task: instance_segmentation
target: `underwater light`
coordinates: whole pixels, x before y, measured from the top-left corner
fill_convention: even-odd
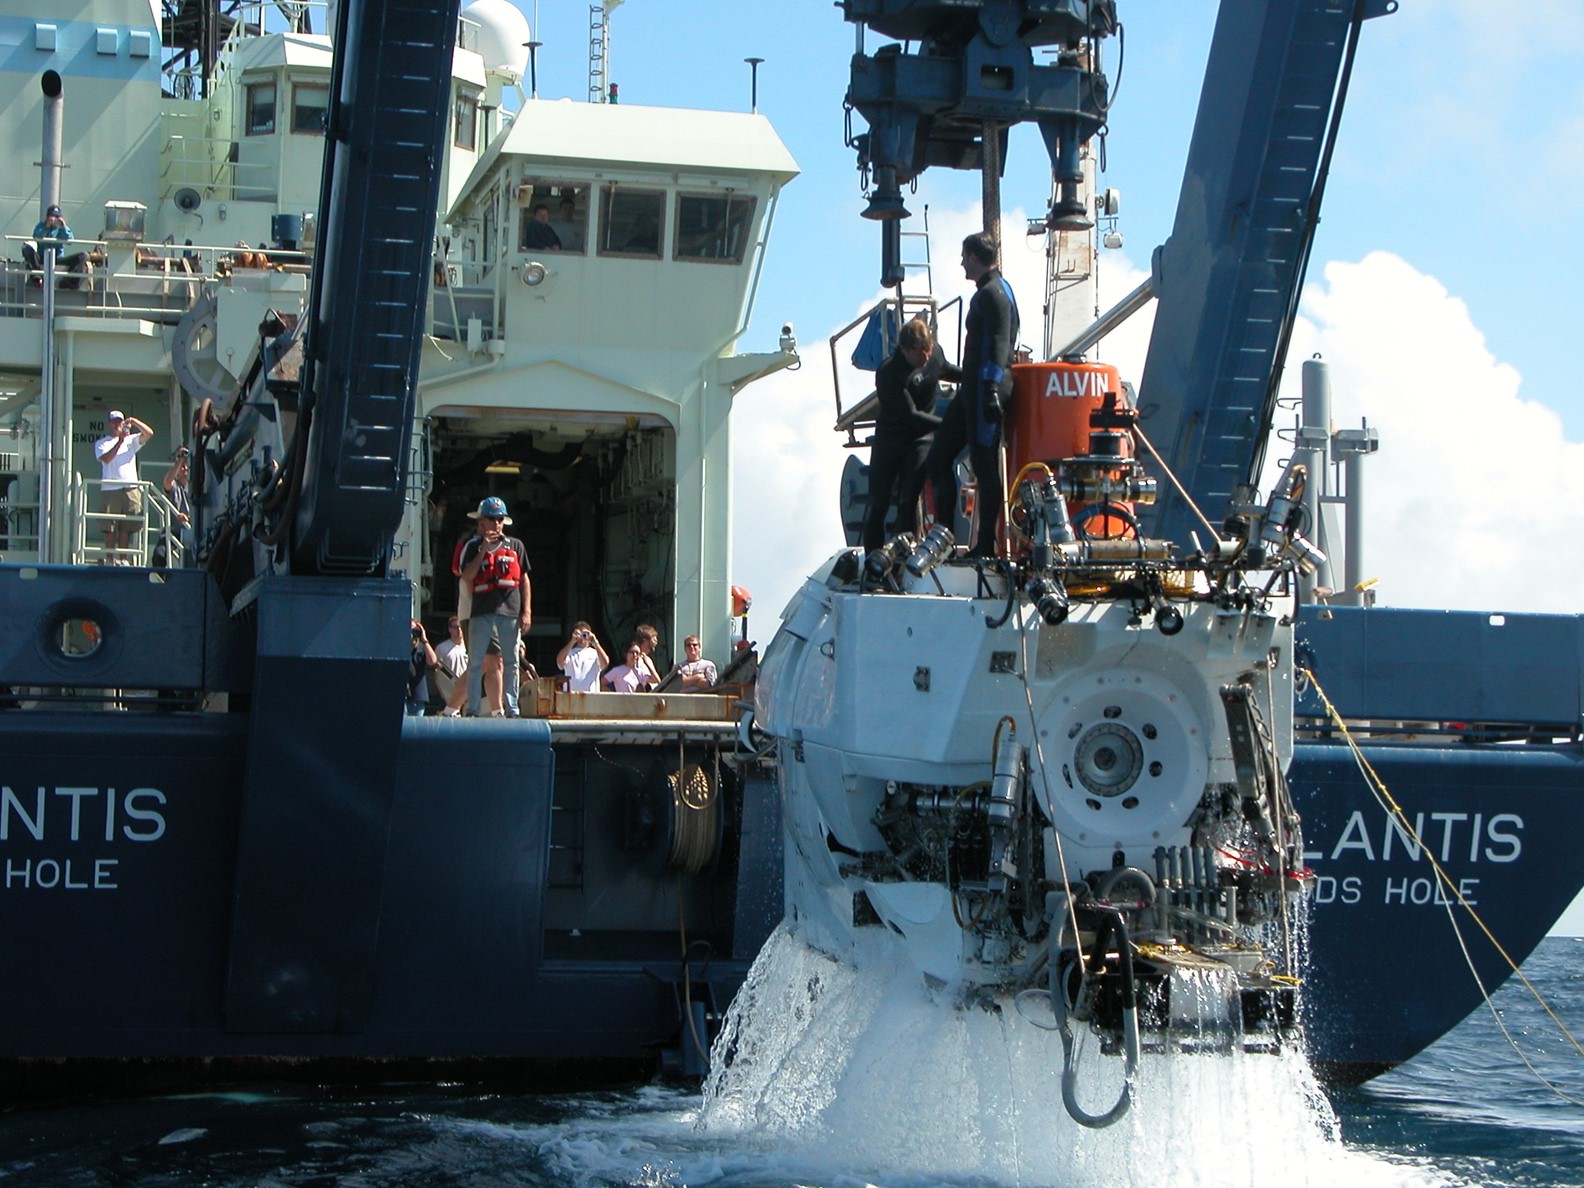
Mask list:
[[[911,553],[905,562],[907,571],[917,578],[921,578],[933,570],[951,550],[955,542],[954,534],[948,526],[938,522]]]
[[[893,569],[913,552],[918,542],[912,534],[904,532],[891,539],[882,546],[870,552],[865,560],[865,576],[871,582],[878,583],[887,577]]]
[[[1024,593],[1047,625],[1058,626],[1067,619],[1070,609],[1068,596],[1060,581],[1053,577],[1044,575],[1037,575],[1030,578],[1025,587]]]

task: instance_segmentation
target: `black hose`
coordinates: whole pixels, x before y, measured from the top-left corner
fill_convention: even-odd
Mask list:
[[[1124,1083],[1116,1101],[1104,1113],[1090,1114],[1077,1102],[1076,1087],[1077,1072],[1073,1057],[1073,1034],[1064,991],[1053,971],[1050,1000],[1058,1018],[1063,1051],[1062,1100],[1069,1115],[1082,1126],[1093,1129],[1107,1128],[1122,1118],[1130,1109],[1136,1078],[1140,1047],[1137,1013],[1137,995],[1130,943],[1124,918],[1118,909],[1091,903],[1088,908],[1098,919],[1091,950],[1097,966],[1092,970],[1087,959],[1079,963],[1083,983],[1102,975],[1106,953],[1114,942],[1119,955],[1124,1043]]]
[[[1011,616],[1017,596],[1018,584],[1015,578],[1015,569],[1009,564],[1004,564],[997,558],[994,563],[1003,571],[1007,584],[1007,595],[1005,607],[1001,615],[994,619],[986,619],[985,624],[987,630],[995,630],[1005,625]],[[982,570],[979,580],[983,581]]]

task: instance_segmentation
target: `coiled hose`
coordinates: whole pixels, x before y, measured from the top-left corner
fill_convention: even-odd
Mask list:
[[[1074,1040],[1067,1000],[1061,982],[1063,962],[1052,962],[1050,999],[1059,1021],[1063,1053],[1062,1100],[1069,1115],[1083,1127],[1098,1129],[1108,1127],[1123,1117],[1131,1106],[1140,1051],[1136,989],[1130,943],[1125,922],[1119,910],[1110,907],[1092,906],[1091,910],[1099,918],[1092,949],[1102,960],[1110,944],[1114,942],[1119,955],[1122,992],[1124,1055],[1124,1084],[1116,1102],[1102,1114],[1090,1114],[1079,1105],[1076,1095],[1077,1070],[1073,1055]],[[1091,976],[1080,955],[1079,966],[1081,981],[1078,998],[1087,992]]]

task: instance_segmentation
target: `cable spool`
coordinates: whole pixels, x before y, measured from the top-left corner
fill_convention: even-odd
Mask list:
[[[718,852],[721,829],[720,801],[714,775],[700,764],[689,763],[667,776],[672,798],[670,841],[667,863],[668,868],[690,874],[697,873],[713,862]]]

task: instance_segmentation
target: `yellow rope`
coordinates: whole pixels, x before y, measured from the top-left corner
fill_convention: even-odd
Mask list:
[[[1428,860],[1440,884],[1469,916],[1575,1051],[1584,1057],[1584,1049],[1538,990],[1490,930],[1474,907],[1464,896],[1418,833],[1367,758],[1344,720],[1323,689],[1312,671],[1299,665],[1298,669],[1325,706],[1327,714],[1349,747],[1372,793],[1396,824]],[[1520,1048],[1492,1003],[1489,992],[1476,971],[1452,910],[1453,899],[1448,898],[1445,904],[1454,932],[1485,1003],[1510,1046],[1532,1073],[1556,1095],[1571,1104],[1584,1105],[1569,1095],[1539,1072]]]

